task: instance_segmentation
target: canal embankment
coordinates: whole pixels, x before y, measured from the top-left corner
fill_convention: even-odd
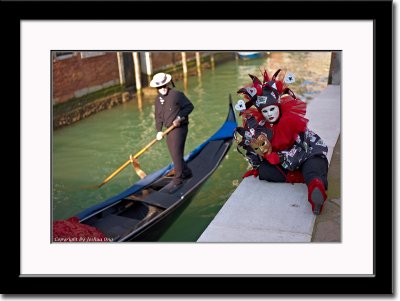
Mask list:
[[[253,177],[248,177],[243,180],[199,238],[197,242],[295,242],[326,241],[340,241],[340,151],[340,140],[338,144],[340,132],[340,85],[329,85],[308,104],[307,117],[310,121],[308,127],[320,135],[329,148],[328,159],[330,163],[330,168],[333,172],[329,178],[332,182],[328,184],[333,189],[333,194],[328,193],[328,199],[321,214],[317,217],[313,214],[310,205],[307,200],[307,186],[303,184],[275,183],[263,181]]]
[[[81,53],[80,57],[72,52],[62,56],[62,60],[54,59],[53,66],[53,130],[72,124],[99,112],[109,109],[129,101],[141,102],[141,98],[145,95],[156,95],[156,90],[149,87],[150,77],[157,72],[165,72],[171,74],[175,82],[186,81],[189,76],[201,76],[205,69],[214,69],[219,64],[236,59],[235,52],[204,52],[156,53],[146,56],[135,52],[114,52],[115,58],[110,53],[89,55],[85,52],[86,57]],[[103,68],[101,59],[106,60]],[[102,77],[105,83],[101,84]],[[115,64],[114,68],[109,66]]]

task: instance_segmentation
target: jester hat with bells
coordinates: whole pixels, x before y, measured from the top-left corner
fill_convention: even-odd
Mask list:
[[[242,116],[244,126],[248,118],[243,118],[248,114],[254,115],[259,125],[263,125],[266,127],[272,126],[272,124],[268,125],[261,112],[264,107],[272,105],[278,105],[280,112],[279,122],[273,125],[273,132],[271,142],[274,151],[286,149],[292,145],[298,133],[304,131],[306,128],[308,121],[305,117],[306,111],[306,103],[297,98],[291,89],[288,88],[288,85],[295,82],[295,76],[291,73],[278,69],[271,78],[265,70],[263,73],[263,79],[262,83],[257,77],[250,74],[249,75],[252,80],[252,84],[242,88],[237,91],[238,94],[243,94],[246,101],[240,99],[234,108],[239,111],[239,115]]]
[[[238,94],[243,94],[248,101],[246,103],[242,100],[239,100],[237,105],[234,107],[241,112],[249,108],[254,105],[257,109],[257,110],[261,111],[264,107],[272,105],[278,105],[280,102],[280,96],[286,94],[290,95],[293,99],[297,99],[296,98],[295,94],[288,88],[288,84],[295,82],[295,78],[293,74],[289,72],[283,71],[279,68],[273,75],[271,80],[266,70],[264,70],[263,75],[263,83],[256,76],[249,74],[249,75],[252,80],[252,85],[242,88],[237,91]]]

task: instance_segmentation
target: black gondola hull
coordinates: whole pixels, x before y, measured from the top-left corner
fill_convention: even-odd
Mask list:
[[[195,194],[217,168],[229,150],[233,140],[233,132],[236,127],[236,118],[230,101],[227,119],[223,126],[208,140],[190,154],[186,162],[193,173],[192,178],[185,180],[181,188],[172,194],[167,191],[166,186],[173,180],[172,170],[166,168],[165,173],[158,176],[156,172],[149,177],[153,179],[140,189],[133,190],[133,192],[123,193],[104,203],[94,209],[89,208],[85,211],[85,215],[80,222],[97,228],[111,240],[120,242],[131,241],[157,241],[189,204]]]

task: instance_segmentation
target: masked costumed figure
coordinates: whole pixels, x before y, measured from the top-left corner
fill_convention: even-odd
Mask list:
[[[272,182],[305,183],[308,188],[308,200],[311,205],[313,213],[317,215],[322,211],[323,205],[327,197],[326,191],[328,187],[327,176],[328,170],[327,147],[321,138],[307,127],[308,121],[305,117],[306,111],[306,103],[297,98],[293,92],[288,88],[288,84],[294,83],[294,74],[283,72],[279,69],[271,78],[265,70],[262,83],[257,77],[251,75],[252,86],[241,88],[237,93],[243,94],[247,101],[239,100],[235,107],[243,118],[243,127],[237,127],[235,134],[238,145],[246,151],[244,155],[253,168],[246,173],[243,178],[252,175],[260,179]]]

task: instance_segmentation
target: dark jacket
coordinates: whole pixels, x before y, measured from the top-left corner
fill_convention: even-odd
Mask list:
[[[173,89],[169,89],[168,94],[164,96],[158,93],[158,94],[155,100],[155,119],[156,129],[159,133],[162,130],[163,126],[167,128],[171,126],[174,120],[179,116],[186,118],[181,123],[181,125],[187,124],[189,123],[189,119],[188,115],[191,113],[194,108],[193,104],[190,101],[182,92]]]

